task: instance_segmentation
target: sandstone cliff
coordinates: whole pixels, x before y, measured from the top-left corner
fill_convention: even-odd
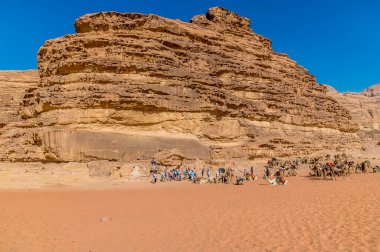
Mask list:
[[[26,137],[32,133],[28,130],[24,130],[25,124],[21,111],[23,107],[25,99],[28,99],[29,92],[31,92],[37,88],[39,79],[38,71],[34,70],[30,70],[28,71],[0,71],[0,127],[0,153],[1,159],[6,161],[17,160],[28,161],[24,158],[27,156],[27,149],[31,149],[33,154],[41,150],[40,148],[30,143],[30,138]],[[42,150],[41,152],[40,158],[44,158]],[[20,158],[12,158],[18,155],[20,155]],[[36,125],[32,124],[34,128]]]
[[[305,155],[320,151],[339,151],[360,146],[360,141],[355,132],[359,129],[348,111],[335,100],[326,94],[327,88],[316,83],[315,78],[285,54],[273,52],[269,40],[253,32],[250,27],[250,20],[221,8],[210,8],[206,15],[195,16],[190,23],[168,19],[153,15],[109,12],[86,15],[76,20],[75,25],[77,33],[48,41],[41,48],[38,54],[38,68],[40,77],[38,88],[28,90],[19,113],[24,119],[21,123],[17,120],[3,127],[0,142],[4,160],[23,161],[38,160],[61,161],[86,161],[100,159],[127,161],[139,159],[148,159],[160,153],[175,153],[179,158],[210,160],[250,159],[269,156]]]
[[[379,83],[377,84],[376,84],[364,90],[363,93],[367,96],[373,97],[378,96],[380,96],[380,83]]]
[[[380,143],[380,85],[378,84],[365,89],[362,93],[341,93],[331,90],[328,95],[339,102],[343,106],[349,110],[354,120],[359,126],[358,136],[362,139],[364,149],[367,154],[371,154],[373,156],[379,156],[380,150],[380,145],[377,143]]]
[[[0,126],[3,127],[10,122],[21,121],[22,119],[19,111],[22,105],[23,100],[26,95],[27,90],[37,88],[37,84],[39,79],[38,72],[34,70],[27,71],[0,71],[0,90],[1,88],[0,97]]]

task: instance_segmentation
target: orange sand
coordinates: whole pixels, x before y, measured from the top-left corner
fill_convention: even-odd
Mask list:
[[[112,190],[90,190],[92,191],[60,189],[53,190],[5,191],[0,192],[0,252],[29,251],[183,251],[380,251],[380,174],[355,175],[336,181],[320,181],[302,177],[292,178],[288,187],[277,187],[269,186],[262,180],[247,183],[243,186],[223,185],[198,185],[187,183],[169,183],[154,185],[134,185]],[[99,221],[103,217],[113,218],[105,222]]]

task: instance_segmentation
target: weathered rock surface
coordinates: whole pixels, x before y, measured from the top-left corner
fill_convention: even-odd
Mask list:
[[[370,97],[380,96],[380,83],[373,85],[372,86],[368,88],[363,91],[363,94]]]
[[[347,108],[350,112],[352,116],[354,121],[358,124],[360,129],[357,133],[362,140],[364,146],[367,152],[371,151],[378,156],[380,152],[380,147],[378,144],[380,141],[380,84],[376,84],[366,89],[361,93],[340,93],[333,90],[327,94],[336,100],[343,106]]]
[[[19,154],[23,156],[19,159],[24,161],[25,147],[32,150],[34,154],[41,148],[33,146],[27,136],[34,133],[24,131],[24,122],[21,111],[24,100],[27,99],[30,92],[37,88],[39,79],[38,71],[34,70],[27,71],[0,71],[0,90],[1,88],[0,97],[0,152],[1,160],[13,160],[9,157]],[[40,156],[44,158],[44,154]]]
[[[285,54],[273,52],[269,40],[253,32],[250,27],[250,20],[221,8],[211,8],[206,15],[195,16],[190,23],[168,19],[153,15],[109,12],[86,15],[78,19],[75,23],[77,33],[48,41],[43,45],[38,54],[40,80],[37,89],[28,90],[19,114],[24,120],[16,120],[3,127],[0,142],[0,147],[3,151],[2,160],[25,161],[80,161],[101,160],[124,161],[148,159],[160,153],[180,153],[179,159],[201,160],[246,159],[270,156],[304,155],[320,151],[334,150],[339,151],[362,146],[357,136],[358,124],[353,121],[349,112],[334,99],[326,94],[327,88],[316,83],[315,78]]]
[[[38,72],[35,70],[31,70],[27,71],[0,71],[0,90],[1,88],[0,97],[0,128],[11,122],[20,121],[22,120],[21,116],[19,112],[23,101],[26,95],[27,90],[37,88],[37,84],[39,79]]]

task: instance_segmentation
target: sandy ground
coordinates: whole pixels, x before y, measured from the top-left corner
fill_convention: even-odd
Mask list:
[[[126,173],[121,179],[119,176],[101,177],[89,177],[89,170],[86,163],[73,163],[61,164],[49,163],[45,164],[41,163],[0,163],[0,190],[15,189],[27,189],[50,188],[67,188],[90,189],[101,189],[121,186],[138,183],[146,183],[150,181],[149,174],[149,168],[140,170],[147,175],[141,174],[141,177],[134,177]]]
[[[216,184],[197,185],[188,183],[136,184],[113,189],[91,190],[61,188],[24,190],[1,190],[0,195],[0,252],[29,251],[204,251],[380,251],[380,174],[370,174],[355,175],[336,181],[311,180],[302,176],[290,179],[290,186],[269,186],[263,179],[240,186]]]

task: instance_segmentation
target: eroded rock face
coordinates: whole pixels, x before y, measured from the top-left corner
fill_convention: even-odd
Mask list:
[[[37,70],[30,70],[28,71],[0,71],[0,90],[1,88],[0,97],[0,126],[3,127],[10,122],[21,121],[22,119],[19,111],[22,105],[24,99],[28,91],[32,90],[37,88],[39,78]]]
[[[33,92],[37,88],[39,79],[38,71],[34,70],[27,71],[0,71],[0,141],[0,159],[9,161],[12,160],[16,160],[16,156],[20,156],[22,160],[26,160],[28,149],[32,154],[33,158],[45,158],[39,146],[34,145],[33,135],[34,131],[24,130],[24,127],[28,127],[23,118],[21,111],[25,99],[28,99],[30,92]],[[36,125],[32,123],[31,127],[36,127]],[[39,157],[37,153],[40,153]]]
[[[367,152],[373,152],[373,156],[378,156],[380,152],[380,145],[377,144],[380,142],[380,85],[378,84],[370,87],[366,89],[361,93],[340,93],[333,90],[327,94],[339,102],[343,106],[347,108],[350,112],[354,120],[359,126],[358,136],[361,138],[366,151]]]
[[[380,97],[380,83],[376,84],[368,88],[363,91],[364,95],[371,97]]]
[[[99,159],[128,161],[139,159],[148,159],[160,152],[170,152],[173,148],[188,159],[247,159],[277,155],[304,155],[323,150],[341,150],[360,147],[360,140],[355,133],[359,129],[348,111],[326,93],[326,86],[317,84],[314,77],[286,55],[274,52],[270,41],[252,31],[249,20],[222,8],[211,8],[206,15],[195,16],[190,23],[168,19],[153,15],[109,12],[86,15],[78,19],[75,23],[77,34],[69,35],[46,42],[38,53],[38,64],[40,76],[39,87],[24,99],[21,115],[27,119],[21,123],[15,123],[12,127],[22,128],[23,136],[17,137],[4,130],[2,143],[16,143],[24,146],[24,153],[8,147],[4,159],[21,160],[86,161]]]

